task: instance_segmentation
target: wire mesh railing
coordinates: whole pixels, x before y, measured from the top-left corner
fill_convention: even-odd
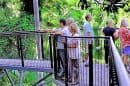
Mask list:
[[[50,39],[49,37],[50,33],[41,32],[31,31],[33,32],[29,31],[25,31],[20,32],[16,32],[8,33],[1,32],[0,35],[0,59],[21,59],[21,63],[23,67],[24,66],[25,60],[33,60],[37,61],[41,60],[42,61],[46,60],[50,61],[51,59],[51,66],[53,66],[53,62],[52,61],[53,59],[51,53],[51,47],[52,47],[50,43],[52,42],[48,39]],[[38,52],[37,47],[41,47],[38,49],[40,49],[41,55],[40,60],[38,56],[39,50]],[[39,42],[37,42],[37,37],[41,38]],[[40,41],[40,45],[37,44],[39,43]]]
[[[105,57],[105,49],[103,48],[106,48],[104,44],[104,41],[108,40],[109,37],[67,37],[63,36],[62,38],[63,39],[59,41],[59,36],[55,36],[54,39],[54,46],[53,46],[55,50],[55,57],[54,59],[58,61],[54,61],[56,78],[62,81],[68,86],[72,86],[74,84],[75,86],[75,84],[79,86],[109,86],[109,64],[108,57],[109,59],[109,54],[108,52],[108,56]],[[61,49],[56,47],[61,43],[63,43],[64,47],[64,48]],[[61,52],[62,54],[63,55],[59,56]],[[108,49],[109,51],[109,46]]]
[[[117,50],[113,50],[114,47],[115,49],[115,45],[111,44],[114,42],[111,40],[110,41],[110,37],[75,37],[57,36],[53,36],[54,39],[53,44],[54,42],[53,50],[56,51],[52,54],[54,54],[54,70],[56,79],[61,81],[62,82],[67,86],[108,86],[122,86],[124,85],[120,85],[120,80],[118,79],[122,77],[118,75],[119,69],[117,68],[116,59],[120,58],[114,54],[116,53],[113,52],[119,53],[118,52]],[[57,47],[61,44],[60,48]],[[120,64],[123,65],[122,61]],[[122,70],[124,71],[126,72],[126,70]],[[126,76],[128,74],[124,75]],[[129,80],[128,78],[127,80]],[[60,55],[61,54],[63,55]]]
[[[40,59],[41,61],[48,60],[51,62],[51,68],[54,68],[54,71],[55,79],[60,81],[66,85],[67,86],[128,86],[130,85],[129,80],[128,73],[127,73],[117,49],[114,43],[110,37],[71,37],[55,35],[49,33],[41,32],[14,32],[10,33],[0,33],[0,59],[21,59],[21,64],[23,68],[25,65],[25,60],[39,60],[37,56],[38,56],[37,49],[37,38],[40,37],[40,50],[42,54],[42,59]]]

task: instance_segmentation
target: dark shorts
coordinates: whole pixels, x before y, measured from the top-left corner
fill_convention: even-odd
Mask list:
[[[128,46],[122,49],[122,54],[130,56],[130,46]]]

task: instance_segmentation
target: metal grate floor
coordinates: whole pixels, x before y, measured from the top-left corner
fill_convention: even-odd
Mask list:
[[[51,62],[48,60],[42,60],[44,61],[40,60],[25,60],[24,62],[25,66],[23,67],[22,68],[21,61],[20,59],[0,59],[0,68],[3,69],[17,70],[32,71],[47,72],[53,72],[53,69],[51,67]]]

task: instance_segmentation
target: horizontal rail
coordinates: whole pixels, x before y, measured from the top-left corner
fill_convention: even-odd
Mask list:
[[[76,37],[68,36],[63,36],[57,35],[57,36],[69,38],[101,38],[110,39],[110,36],[90,36],[92,37],[88,36],[76,36],[78,37],[74,36]],[[52,33],[52,34],[49,35],[56,35]]]
[[[48,33],[50,32],[38,31],[18,31],[14,32],[0,32],[0,35],[9,35],[22,34],[29,34],[42,33],[40,34],[44,33]]]
[[[54,34],[49,32],[35,31],[17,31],[15,32],[0,32],[0,36],[9,36],[22,35],[35,34],[45,34],[56,35]],[[93,36],[94,37],[84,36],[75,37],[69,36],[61,36],[61,37],[74,38],[102,38],[109,39],[111,37],[107,36],[97,36],[99,37]]]
[[[111,44],[112,48],[112,51],[114,52],[112,52],[114,56],[114,61],[116,68],[119,81],[119,85],[122,86],[130,86],[130,81],[129,76],[126,70],[120,55],[118,52],[117,48],[116,48],[112,39],[111,37],[110,39]]]

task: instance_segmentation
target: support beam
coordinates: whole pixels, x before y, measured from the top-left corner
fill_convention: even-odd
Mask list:
[[[34,14],[35,27],[35,31],[39,31],[40,29],[40,24],[39,13],[39,9],[38,0],[33,0]],[[40,34],[37,34],[36,37],[37,51],[38,57],[37,58],[38,60],[42,60],[42,53],[41,42],[41,38]],[[38,73],[38,75],[39,81],[42,77],[43,79],[43,73]]]
[[[23,82],[24,74],[23,76],[24,72],[25,71],[19,71],[19,86],[23,86]]]
[[[34,12],[34,16],[35,28],[36,31],[40,30],[40,24],[39,15],[39,11],[38,0],[33,0],[33,4]]]
[[[52,73],[50,73],[43,78],[38,81],[34,84],[31,86],[36,86],[40,84],[43,80],[47,79],[48,77],[52,75]]]
[[[6,75],[9,80],[9,81],[11,84],[11,86],[15,86],[15,85],[12,79],[9,75],[7,70],[5,68],[4,71]]]

